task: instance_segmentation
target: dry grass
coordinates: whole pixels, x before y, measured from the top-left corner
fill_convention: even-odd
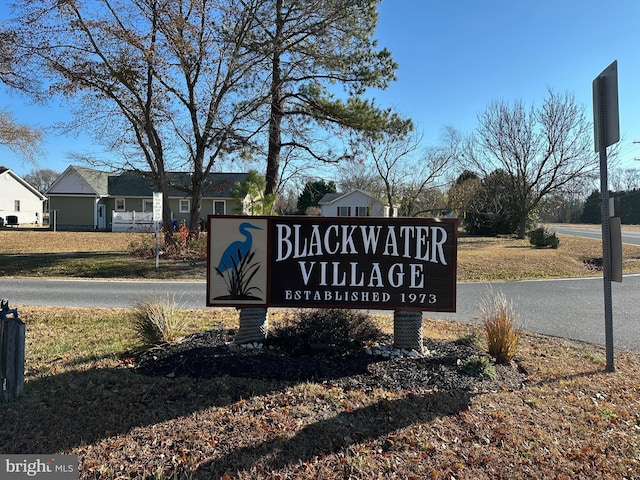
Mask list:
[[[558,249],[537,249],[532,247],[527,240],[519,240],[511,238],[463,237],[459,239],[458,254],[458,281],[515,280],[567,277],[582,277],[590,275],[602,275],[601,272],[594,271],[584,264],[586,260],[602,257],[602,247],[599,241],[591,239],[560,235],[560,244]],[[623,245],[624,273],[640,272],[640,246]]]
[[[155,255],[145,258],[129,253],[132,245],[144,245],[155,246],[155,234],[131,233],[77,232],[53,232],[46,229],[6,229],[0,229],[0,275],[11,276],[105,278],[128,279],[138,278],[157,279],[206,279],[206,263],[204,258],[167,259],[161,256],[159,264],[160,268],[156,270]]]
[[[135,305],[133,312],[133,327],[144,345],[151,346],[158,345],[164,343],[173,343],[178,341],[184,329],[184,317],[180,310],[180,306],[175,297],[171,298],[149,298]]]
[[[0,230],[0,254],[43,253],[119,253],[126,252],[129,245],[146,237],[153,237],[154,234],[129,233],[79,232],[70,232],[66,231],[54,232],[47,229],[34,229],[6,228]]]
[[[133,243],[153,243],[153,234],[77,232],[51,232],[47,230],[6,229],[0,229],[0,274],[8,276],[73,276],[90,278],[173,278],[206,279],[205,261],[192,259],[178,260],[161,259],[160,269],[156,272],[154,259],[136,257],[127,253],[129,245]],[[517,280],[562,277],[581,277],[589,275],[602,275],[585,264],[585,260],[602,257],[601,243],[595,240],[559,235],[561,242],[558,249],[535,249],[527,241],[511,238],[459,237],[457,276],[458,281]],[[623,245],[624,272],[640,272],[640,246]]]
[[[233,378],[198,379],[145,377],[132,372],[126,351],[139,347],[126,310],[44,309],[23,307],[20,314],[27,324],[27,384],[22,398],[11,404],[0,404],[4,435],[0,436],[0,453],[66,452],[80,454],[81,479],[304,479],[482,479],[567,478],[640,479],[640,356],[618,351],[616,373],[604,373],[604,353],[599,347],[524,333],[515,359],[529,375],[525,389],[468,392],[467,396],[425,390],[341,389],[329,383],[292,383]],[[237,327],[237,313],[232,309],[188,311],[187,330],[194,332],[226,324]],[[424,336],[456,339],[473,328],[468,325],[429,319],[424,322]],[[377,320],[384,331],[392,331],[392,319],[380,316]]]

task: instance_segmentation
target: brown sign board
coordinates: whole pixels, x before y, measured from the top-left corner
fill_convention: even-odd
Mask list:
[[[316,217],[286,216],[280,217],[208,216],[208,233],[207,306],[381,309],[386,310],[455,311],[457,250],[457,219],[364,217]]]

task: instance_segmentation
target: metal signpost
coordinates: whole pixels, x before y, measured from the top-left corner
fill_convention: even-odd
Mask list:
[[[593,80],[593,103],[595,151],[599,153],[600,162],[601,206],[603,253],[604,296],[605,318],[606,372],[614,372],[612,300],[611,282],[612,278],[610,216],[606,147],[619,141],[618,89],[617,68],[617,61],[615,61]]]
[[[163,201],[162,192],[153,192],[153,220],[154,224],[155,238],[156,258],[155,263],[156,271],[160,270],[159,269],[159,226],[162,221]]]

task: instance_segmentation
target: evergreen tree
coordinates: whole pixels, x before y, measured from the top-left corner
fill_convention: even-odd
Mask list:
[[[371,135],[383,132],[402,134],[412,129],[411,121],[402,119],[389,109],[381,109],[363,95],[371,88],[385,89],[394,78],[397,66],[387,49],[378,49],[374,35],[378,17],[377,6],[380,0],[262,0],[257,23],[262,29],[255,30],[249,48],[264,55],[265,82],[268,86],[268,110],[263,118],[268,128],[268,147],[266,171],[266,194],[274,193],[278,187],[282,149],[296,150],[319,161],[334,162],[351,155],[347,152],[336,150],[336,139],[342,137],[345,131]],[[322,131],[330,133],[326,138],[318,139]],[[341,88],[344,92],[343,96],[336,91]]]
[[[303,190],[298,199],[297,206],[298,214],[304,215],[310,207],[319,207],[319,202],[326,193],[336,193],[336,187],[333,181],[327,183],[323,180],[307,182]]]
[[[581,218],[582,223],[589,223],[596,224],[601,223],[601,199],[599,190],[594,190],[589,196],[586,200],[584,206]]]
[[[519,223],[519,213],[515,205],[513,191],[510,187],[509,174],[501,170],[496,170],[482,180],[479,186],[475,189],[467,207],[467,212],[464,222],[467,233],[474,235],[486,235],[509,234],[513,233],[517,230]]]

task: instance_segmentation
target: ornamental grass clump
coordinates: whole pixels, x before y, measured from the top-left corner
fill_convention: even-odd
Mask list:
[[[494,358],[497,363],[505,364],[510,362],[515,357],[518,342],[521,334],[521,329],[515,325],[515,315],[512,304],[508,302],[504,294],[500,292],[494,295],[488,300],[484,302],[480,305],[482,324],[486,338],[488,347],[488,353]]]
[[[175,298],[160,298],[158,297],[145,300],[135,305],[133,311],[133,325],[134,329],[141,339],[144,345],[150,346],[165,343],[175,343],[180,337],[185,325],[185,322],[182,316]]]

